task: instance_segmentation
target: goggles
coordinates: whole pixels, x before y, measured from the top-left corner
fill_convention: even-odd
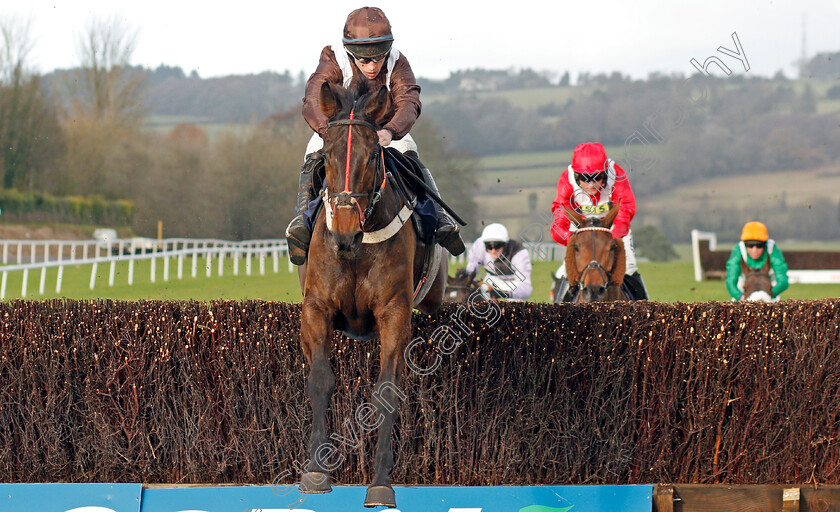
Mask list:
[[[745,241],[744,243],[745,247],[750,248],[759,248],[764,249],[766,246],[766,242],[762,241]]]
[[[388,54],[386,54],[376,57],[360,57],[353,55],[353,57],[358,63],[363,64],[374,63],[378,63],[384,60]]]
[[[488,251],[493,250],[500,250],[504,248],[505,244],[505,242],[497,241],[493,241],[489,242],[484,242],[485,249]]]
[[[606,172],[602,171],[597,173],[591,174],[587,174],[575,172],[574,174],[575,178],[578,183],[584,182],[588,183],[601,182],[606,182],[607,176]]]

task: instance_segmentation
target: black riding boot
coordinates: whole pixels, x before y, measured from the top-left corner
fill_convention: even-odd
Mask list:
[[[311,233],[306,224],[303,214],[308,209],[308,204],[315,196],[313,182],[316,168],[323,162],[323,153],[315,152],[308,155],[300,173],[296,210],[297,216],[292,219],[286,230],[286,235],[290,259],[293,264],[301,265],[305,262],[311,237]]]
[[[634,294],[636,300],[649,300],[649,297],[641,275],[637,272],[624,276],[624,282],[626,282]]]
[[[437,225],[435,235],[435,241],[454,256],[458,256],[465,251],[465,247],[459,232],[459,226],[439,204],[435,202],[437,218]],[[440,194],[433,178],[428,168],[421,167],[424,179],[427,185],[440,197]]]

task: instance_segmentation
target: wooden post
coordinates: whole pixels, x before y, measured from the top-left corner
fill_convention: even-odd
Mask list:
[[[671,485],[663,484],[659,484],[654,487],[653,496],[653,512],[673,512],[674,487]]]
[[[799,504],[800,502],[800,488],[787,488],[783,490],[783,495],[782,512],[799,512],[800,508]]]

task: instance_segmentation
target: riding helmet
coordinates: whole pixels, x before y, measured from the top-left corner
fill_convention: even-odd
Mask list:
[[[375,7],[362,7],[351,12],[348,16],[344,28],[342,41],[347,51],[358,58],[374,58],[382,56],[389,52],[393,43],[393,37],[390,23],[382,10]]]
[[[755,221],[746,223],[743,228],[741,236],[742,241],[750,240],[767,241],[769,237],[767,228],[763,223]]]
[[[483,242],[490,242],[494,241],[501,242],[509,242],[509,235],[505,226],[499,223],[493,223],[486,226],[483,231],[481,237]]]
[[[607,170],[607,155],[604,147],[601,143],[593,142],[578,144],[573,153],[572,162],[572,169],[575,173],[592,174],[603,172]]]

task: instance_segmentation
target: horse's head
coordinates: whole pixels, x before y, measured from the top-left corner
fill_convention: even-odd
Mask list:
[[[577,302],[591,302],[609,300],[618,300],[621,296],[620,289],[625,271],[625,254],[622,240],[613,238],[610,228],[619,210],[617,203],[603,218],[582,216],[576,212],[567,210],[567,214],[572,222],[576,224],[577,228],[569,239],[565,258],[566,270],[570,286],[579,286],[582,292],[578,294]]]
[[[383,154],[379,145],[377,131],[390,111],[390,95],[385,86],[369,92],[364,85],[352,85],[349,90],[325,82],[320,89],[320,104],[322,112],[329,120],[329,127],[324,137],[325,166],[327,225],[335,249],[340,256],[352,259],[361,243],[366,219],[370,216],[385,184],[384,167],[382,163]]]
[[[744,275],[744,299],[756,301],[771,301],[772,282],[769,273],[770,268],[769,257],[766,263],[763,267],[757,269],[750,267],[741,261],[742,274]]]
[[[459,269],[454,276],[447,276],[447,282],[444,297],[444,302],[465,302],[468,298],[478,287],[480,283],[475,280],[476,270],[469,273],[464,269]]]

